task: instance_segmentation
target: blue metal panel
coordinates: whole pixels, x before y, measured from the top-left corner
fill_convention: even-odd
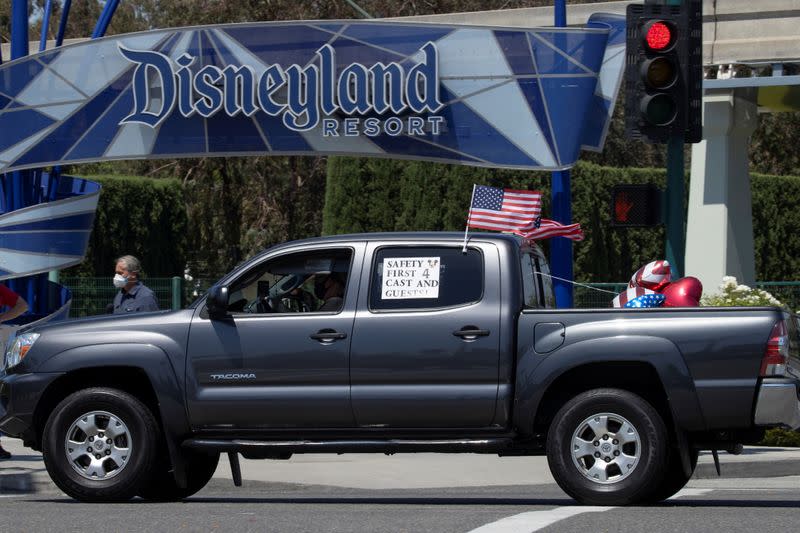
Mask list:
[[[35,134],[45,128],[53,124],[54,120],[32,109],[9,109],[0,114],[0,131],[5,132],[0,138],[0,153],[19,142],[20,138],[24,139]],[[9,133],[14,130],[14,135]]]

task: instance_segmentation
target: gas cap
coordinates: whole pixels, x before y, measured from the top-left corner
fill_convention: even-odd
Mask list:
[[[548,353],[553,351],[559,347],[564,343],[565,335],[565,327],[563,323],[557,322],[536,323],[534,334],[534,350],[538,353]]]

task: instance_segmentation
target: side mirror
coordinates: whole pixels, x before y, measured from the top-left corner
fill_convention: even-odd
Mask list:
[[[206,306],[210,316],[224,316],[227,312],[229,304],[229,296],[228,287],[223,285],[223,286],[214,285],[209,289],[206,301]]]

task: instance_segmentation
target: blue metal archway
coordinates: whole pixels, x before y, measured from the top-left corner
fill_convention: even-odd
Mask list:
[[[90,181],[61,174],[60,167],[55,166],[49,172],[42,169],[21,170],[0,175],[0,279],[26,299],[30,307],[29,312],[13,321],[17,325],[67,318],[71,301],[70,291],[56,282],[58,270],[80,263],[84,257],[92,227],[100,189],[99,185]],[[27,0],[12,0],[11,37],[11,61],[27,56],[29,52],[28,5]],[[94,28],[92,38],[103,37],[120,0],[108,0]],[[52,0],[47,0],[44,7],[39,51],[45,51],[53,5]],[[62,46],[72,0],[64,0],[55,46]],[[4,61],[0,54],[0,65]]]

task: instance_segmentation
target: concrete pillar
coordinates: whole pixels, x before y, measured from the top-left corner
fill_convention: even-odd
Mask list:
[[[700,279],[704,287],[704,294],[716,293],[723,276],[735,276],[738,281],[752,286],[755,280],[754,250],[748,152],[750,137],[757,125],[757,109],[754,90],[749,89],[707,90],[703,100],[703,141],[692,147],[691,173],[686,246],[686,274]]]

